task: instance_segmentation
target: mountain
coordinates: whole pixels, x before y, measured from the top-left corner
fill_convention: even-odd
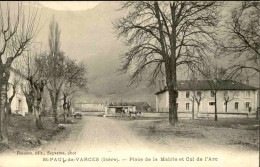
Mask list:
[[[88,93],[80,92],[77,96],[77,101],[88,102],[120,101],[125,101],[129,100],[134,101],[149,101],[154,107],[155,103],[155,99],[154,92],[156,91],[155,87],[147,88],[144,81],[139,87],[133,86],[129,86],[129,74],[121,74],[117,71],[120,66],[120,55],[126,49],[120,40],[117,39],[117,35],[113,27],[112,22],[122,15],[122,11],[116,11],[119,7],[119,2],[102,2],[94,8],[80,11],[65,11],[55,10],[45,7],[40,4],[41,8],[41,19],[40,24],[42,28],[35,41],[41,42],[46,49],[48,46],[48,41],[49,23],[53,16],[58,21],[61,32],[61,49],[70,57],[86,64],[88,73]]]
[[[129,73],[123,74],[121,75],[117,70],[120,66],[120,55],[127,49],[118,38],[111,23],[124,14],[122,11],[118,11],[119,5],[120,2],[115,2],[108,1],[98,4],[95,8],[77,11],[70,11],[54,10],[43,6],[39,1],[41,16],[40,23],[41,29],[36,38],[35,41],[42,43],[44,48],[48,49],[48,42],[49,24],[53,16],[58,21],[61,32],[61,48],[66,54],[68,56],[80,62],[84,62],[86,64],[88,72],[88,92],[81,92],[75,96],[77,101],[84,102],[126,101],[134,102],[137,101],[149,101],[152,106],[155,106],[155,98],[154,94],[156,90],[155,86],[147,88],[145,80],[137,87],[135,86],[129,86]],[[184,70],[179,70],[184,72],[179,73],[178,79],[188,79],[182,76],[188,76],[186,75]],[[257,81],[253,81],[254,86]],[[221,63],[229,61],[220,61]]]

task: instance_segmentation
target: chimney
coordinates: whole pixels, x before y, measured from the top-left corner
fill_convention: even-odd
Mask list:
[[[246,81],[246,84],[249,85],[249,79],[247,77]]]
[[[161,81],[159,79],[158,84],[159,91],[160,90],[162,90]]]
[[[162,89],[166,88],[165,87],[165,80],[162,80]]]

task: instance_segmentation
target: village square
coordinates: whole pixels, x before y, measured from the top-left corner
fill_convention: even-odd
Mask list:
[[[260,3],[247,1],[232,2],[216,1],[67,1],[11,2],[0,2],[0,167],[21,166],[161,166],[194,166],[202,167],[211,166],[228,166],[255,167],[259,166],[260,73]]]

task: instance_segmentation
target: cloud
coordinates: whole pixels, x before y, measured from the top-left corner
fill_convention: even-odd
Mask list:
[[[40,2],[39,3],[44,6],[55,10],[72,11],[76,11],[90,9],[94,8],[96,6],[102,2],[102,1],[70,1],[62,1],[64,2],[58,1],[49,1],[43,2],[44,1]]]

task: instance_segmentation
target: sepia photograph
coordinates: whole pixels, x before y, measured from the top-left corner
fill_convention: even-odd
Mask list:
[[[256,1],[0,1],[0,167],[147,167],[259,167],[260,73],[260,3]]]

